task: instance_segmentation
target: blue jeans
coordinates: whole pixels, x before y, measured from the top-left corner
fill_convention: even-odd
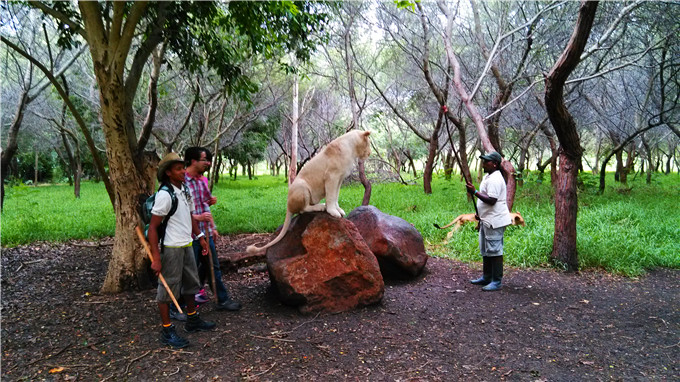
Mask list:
[[[220,268],[215,245],[212,236],[208,236],[208,240],[210,249],[210,259],[213,263],[214,272],[218,302],[221,303],[231,299],[222,279],[222,273]],[[201,285],[207,280],[210,285],[211,283],[211,279],[209,276],[209,261],[208,256],[202,256],[202,248],[198,240],[194,240],[192,244],[196,261],[199,266],[199,274]]]

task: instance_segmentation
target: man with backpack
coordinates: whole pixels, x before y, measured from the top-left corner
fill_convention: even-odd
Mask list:
[[[216,323],[202,320],[196,310],[194,296],[200,289],[196,264],[192,247],[193,233],[200,244],[204,255],[210,250],[205,235],[201,233],[196,222],[192,216],[194,209],[191,193],[184,183],[185,169],[183,160],[175,153],[169,153],[159,163],[157,178],[162,185],[155,196],[148,233],[148,238],[153,258],[151,268],[157,274],[162,273],[174,296],[182,295],[186,304],[187,320],[184,329],[188,332],[204,331],[214,329]],[[170,320],[169,309],[171,297],[160,284],[156,296],[163,325],[161,333],[161,342],[176,348],[188,347],[189,342],[177,334]],[[170,212],[176,202],[175,213]],[[172,190],[173,196],[168,190]]]
[[[214,271],[215,290],[217,294],[217,310],[236,311],[241,309],[241,303],[232,300],[223,282],[214,240],[218,234],[209,206],[216,204],[217,199],[210,192],[207,181],[203,174],[210,168],[212,156],[208,149],[201,147],[190,147],[185,150],[184,160],[186,165],[185,182],[193,195],[194,209],[193,216],[196,221],[201,232],[207,239],[210,250],[209,256],[201,256],[201,247],[198,240],[194,240],[193,245],[196,261],[199,266],[199,272],[201,287],[206,279],[211,280],[210,269]],[[207,262],[212,261],[212,267]],[[202,297],[197,294],[197,298]]]

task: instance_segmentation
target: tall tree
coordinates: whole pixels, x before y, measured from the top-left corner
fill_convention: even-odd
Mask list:
[[[101,102],[102,129],[105,137],[111,183],[115,191],[113,203],[116,216],[116,232],[112,255],[102,292],[114,292],[148,285],[143,252],[133,231],[139,220],[136,210],[137,196],[147,190],[151,181],[144,149],[152,130],[156,108],[149,106],[144,126],[136,128],[133,106],[144,68],[154,50],[165,40],[168,52],[175,54],[187,69],[195,71],[211,68],[222,78],[230,91],[246,98],[257,86],[243,74],[239,65],[248,57],[259,52],[272,58],[285,50],[292,51],[302,60],[307,59],[315,41],[310,37],[320,30],[326,15],[317,11],[312,3],[232,2],[226,4],[211,2],[134,2],[114,1],[98,2],[80,1],[75,8],[71,2],[44,2],[33,1],[29,3],[63,24],[63,42],[67,43],[73,34],[79,34],[88,42]]]
[[[50,86],[50,79],[47,74],[53,79],[62,76],[74,63],[85,50],[84,46],[76,51],[67,61],[55,59],[53,52],[49,49],[50,43],[47,28],[43,23],[42,30],[44,37],[44,44],[39,42],[32,44],[24,42],[32,40],[23,34],[30,32],[29,28],[20,28],[13,24],[11,28],[17,32],[16,41],[12,43],[10,35],[0,37],[4,43],[12,48],[7,54],[7,66],[11,61],[18,72],[10,77],[5,71],[6,79],[14,78],[19,82],[20,91],[15,111],[0,158],[0,208],[4,207],[5,188],[4,187],[10,164],[18,149],[17,138],[28,106]],[[32,14],[21,10],[17,13],[14,5],[8,5],[6,10],[10,15],[8,22],[13,23],[17,21],[22,25],[28,24],[31,28],[38,29]],[[38,68],[50,72],[40,77],[36,72],[36,65],[29,59],[24,63],[19,56],[27,56],[40,55],[49,57],[49,65]],[[48,54],[33,52],[44,45],[48,46]],[[58,58],[63,58],[65,50],[61,50],[57,54]],[[33,34],[40,35],[40,31],[34,30]]]
[[[578,206],[577,201],[577,181],[578,169],[581,162],[582,150],[579,137],[574,119],[564,104],[564,85],[568,77],[578,64],[587,42],[594,20],[598,2],[583,0],[580,7],[577,21],[570,39],[565,49],[545,79],[545,105],[550,120],[555,130],[560,145],[559,150],[559,166],[555,198],[555,228],[553,246],[551,257],[555,262],[565,266],[568,271],[578,271],[577,236],[576,226]]]

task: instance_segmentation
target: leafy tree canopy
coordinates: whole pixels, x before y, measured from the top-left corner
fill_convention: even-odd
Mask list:
[[[248,126],[241,139],[238,143],[224,150],[224,154],[228,157],[235,160],[240,163],[255,163],[264,159],[264,153],[267,146],[272,139],[276,134],[280,125],[280,117],[276,117],[262,118],[258,119]]]
[[[227,89],[239,98],[248,100],[250,95],[257,90],[257,85],[244,74],[242,66],[254,56],[260,55],[269,59],[283,56],[285,52],[292,52],[298,60],[307,62],[319,39],[323,39],[328,18],[327,5],[310,1],[247,2],[236,1],[225,3],[207,1],[184,1],[166,2],[162,1],[150,3],[137,27],[137,32],[141,37],[140,46],[150,39],[160,39],[165,42],[168,54],[176,56],[183,66],[193,74],[208,67],[215,70],[225,83]],[[70,48],[79,44],[74,35],[81,32],[82,22],[78,9],[73,2],[55,1],[49,4],[45,1],[39,8],[49,7],[63,16],[59,20],[60,37],[58,42],[60,46]],[[105,25],[115,22],[114,2],[97,2]],[[126,16],[131,9],[132,2],[127,2],[123,10]]]

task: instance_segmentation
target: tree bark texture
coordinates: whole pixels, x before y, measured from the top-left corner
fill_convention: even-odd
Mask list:
[[[0,210],[4,205],[4,201],[5,191],[4,186],[7,173],[9,169],[9,165],[18,148],[17,139],[19,129],[21,125],[29,98],[27,89],[19,96],[19,102],[11,125],[9,131],[7,139],[7,146],[2,150],[2,154],[0,156]]]
[[[116,213],[116,223],[115,234],[112,256],[101,292],[113,293],[136,288],[142,288],[150,286],[146,269],[145,254],[134,231],[136,226],[141,223],[137,208],[138,196],[148,191],[146,167],[147,161],[143,155],[139,156],[134,153],[130,146],[126,132],[134,122],[131,116],[131,106],[124,97],[119,96],[124,93],[115,82],[109,82],[109,86],[101,89],[101,105],[103,128],[106,143],[109,166],[110,181],[114,189],[114,209]]]
[[[126,18],[122,10],[123,4],[114,2],[114,17],[110,25],[105,26],[98,4],[90,2],[79,2],[79,6],[86,31],[84,36],[88,42],[100,96],[102,127],[106,144],[110,179],[113,190],[113,206],[116,213],[116,223],[114,243],[106,277],[101,289],[105,293],[113,293],[131,289],[149,287],[150,283],[146,269],[145,253],[135,234],[135,227],[141,222],[137,209],[139,195],[147,192],[150,182],[147,171],[148,163],[143,153],[143,148],[136,140],[133,109],[132,104],[142,72],[142,63],[146,62],[153,49],[160,43],[160,39],[148,38],[136,51],[132,65],[129,69],[126,77],[126,63],[130,50],[135,29],[148,4],[143,2],[133,3]]]
[[[288,184],[290,185],[294,181],[297,171],[297,164],[298,138],[297,140],[298,130],[299,109],[298,78],[296,73],[293,88],[292,122],[291,125],[291,144],[290,165],[288,175]]]
[[[559,157],[560,167],[558,173],[557,183],[555,186],[555,231],[553,245],[552,259],[558,264],[565,266],[568,271],[574,271],[578,270],[578,258],[576,248],[577,237],[576,222],[576,217],[578,209],[577,186],[578,165],[571,156],[566,155],[561,151]]]
[[[578,271],[577,236],[577,213],[578,209],[577,188],[578,167],[581,161],[582,149],[575,122],[564,103],[564,85],[568,77],[578,64],[592,27],[598,3],[591,1],[582,1],[576,25],[567,46],[545,79],[545,104],[548,115],[560,143],[559,153],[560,165],[557,177],[557,182],[555,198],[555,229],[551,259],[555,262],[566,267],[567,271]]]
[[[445,118],[444,114],[441,109],[438,114],[438,118],[435,124],[431,138],[429,144],[428,150],[428,154],[423,174],[423,180],[424,190],[425,194],[432,194],[432,188],[431,184],[434,165],[435,157],[437,153],[439,146],[439,135],[441,128],[444,117]]]

